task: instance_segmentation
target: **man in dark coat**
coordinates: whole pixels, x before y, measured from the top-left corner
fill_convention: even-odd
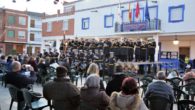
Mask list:
[[[43,88],[43,95],[46,99],[51,100],[53,101],[54,109],[57,110],[77,110],[79,109],[80,99],[80,94],[78,88],[74,85],[73,85],[69,79],[65,78],[67,73],[68,72],[66,68],[62,66],[58,66],[60,67],[57,67],[56,72],[57,78],[56,78],[52,81],[47,83]]]
[[[123,79],[127,76],[123,73],[123,69],[121,65],[118,65],[114,68],[116,68],[114,75],[112,76],[112,80],[108,82],[106,89],[106,91],[107,95],[111,96],[112,92],[116,91],[119,92],[121,91],[121,87]]]

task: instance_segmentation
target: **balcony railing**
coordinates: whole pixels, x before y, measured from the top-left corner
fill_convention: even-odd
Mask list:
[[[32,28],[36,28],[39,29],[37,28],[42,29],[42,25],[33,25],[29,26]]]
[[[133,22],[126,22],[121,24],[117,23],[115,23],[115,32],[128,32],[143,31],[148,31],[161,30],[161,21],[158,19],[154,19],[149,21]]]

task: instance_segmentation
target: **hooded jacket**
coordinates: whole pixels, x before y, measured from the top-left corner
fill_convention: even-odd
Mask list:
[[[111,110],[148,110],[148,109],[145,104],[144,102],[139,95],[140,94],[130,95],[125,95],[120,92],[119,93],[115,92],[113,92],[111,96],[110,102],[110,106]]]

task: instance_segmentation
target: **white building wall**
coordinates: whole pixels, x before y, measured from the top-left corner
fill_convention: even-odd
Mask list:
[[[195,18],[195,14],[193,14],[194,12],[194,7],[195,1],[193,0],[158,0],[159,10],[159,17],[162,21],[161,23],[162,29],[162,33],[173,32],[184,32],[195,31],[195,24],[194,26],[195,22],[194,20]],[[169,17],[169,15],[168,10],[169,6],[177,6],[185,4],[183,5],[185,5],[184,16],[184,21],[182,22],[173,23],[169,23],[168,19]]]
[[[113,35],[115,34],[114,30],[115,26],[111,28],[104,28],[104,15],[114,14],[114,25],[116,21],[118,14],[118,6],[117,4],[119,0],[107,0],[105,3],[105,0],[82,0],[84,1],[76,2],[75,6],[76,10],[75,17],[75,34],[78,36],[102,36]],[[157,16],[157,18],[161,20],[161,33],[169,33],[184,32],[195,31],[195,23],[194,19],[195,19],[194,9],[193,5],[195,4],[195,0],[157,0],[158,2],[159,3],[154,3],[149,0],[149,7],[154,6],[158,6],[158,10],[157,15],[155,11],[150,11],[150,15],[152,16]],[[184,4],[185,5],[184,14],[184,21],[180,22],[172,23],[169,22],[169,7],[182,5]],[[82,18],[86,18],[89,17],[90,19],[90,28],[87,30],[82,30],[81,28],[82,24],[81,20]],[[128,10],[129,8],[129,3],[123,4],[125,2],[131,1],[131,2],[135,0],[120,0],[121,2],[121,11],[124,10]],[[144,14],[145,12],[145,1],[142,0],[139,2],[140,8],[144,8]],[[131,4],[132,14],[134,9],[136,8],[136,2],[132,2]],[[97,10],[97,12],[91,12],[94,11]]]

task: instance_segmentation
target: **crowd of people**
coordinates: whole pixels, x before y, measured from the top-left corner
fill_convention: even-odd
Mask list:
[[[117,40],[112,40],[108,39],[104,40],[105,41],[101,40],[98,41],[94,39],[88,40],[87,38],[86,40],[80,39],[70,40],[68,39],[65,44],[62,41],[60,48],[62,51],[67,47],[73,49],[74,49],[82,50],[78,52],[90,53],[90,49],[92,54],[97,54],[97,56],[101,55],[101,53],[103,53],[104,57],[102,58],[108,58],[109,56],[109,52],[114,52],[114,56],[117,58],[115,59],[119,59],[123,61],[137,61],[135,62],[142,61],[144,62],[148,60],[151,62],[154,62],[154,55],[155,53],[156,43],[153,39],[147,40],[143,40],[139,39],[136,41],[131,40],[127,39],[123,39],[122,41],[115,39]],[[100,52],[101,50],[102,52]]]
[[[180,77],[177,71],[173,71],[167,76],[164,71],[160,71],[156,74],[156,78],[153,82],[148,85],[147,89],[143,98],[141,98],[140,94],[140,90],[138,86],[137,79],[128,75],[137,73],[137,68],[132,65],[117,63],[114,64],[113,70],[111,74],[110,79],[106,85],[103,82],[100,72],[100,67],[97,63],[93,62],[89,62],[89,65],[86,70],[87,75],[84,85],[80,88],[73,84],[68,76],[70,71],[69,67],[67,62],[63,60],[65,62],[60,64],[60,61],[53,57],[48,57],[50,56],[36,58],[27,56],[22,57],[18,56],[8,56],[6,61],[6,57],[2,55],[0,61],[1,65],[5,65],[7,74],[5,76],[5,83],[13,85],[20,89],[25,88],[29,88],[28,85],[33,84],[37,81],[40,67],[44,70],[43,74],[48,74],[47,67],[53,66],[56,71],[56,76],[53,80],[49,81],[43,85],[43,95],[47,100],[52,100],[52,104],[55,110],[76,110],[84,108],[83,110],[104,110],[108,109],[115,110],[148,110],[148,106],[147,99],[152,95],[150,94],[156,93],[167,98],[172,102],[174,102],[175,96],[174,98],[173,87],[164,81],[168,78]],[[195,78],[195,73],[191,69],[187,67],[185,75],[182,77],[184,81],[190,78]],[[18,105],[18,110],[21,110],[24,106],[24,99],[21,92],[18,95],[19,104]]]

